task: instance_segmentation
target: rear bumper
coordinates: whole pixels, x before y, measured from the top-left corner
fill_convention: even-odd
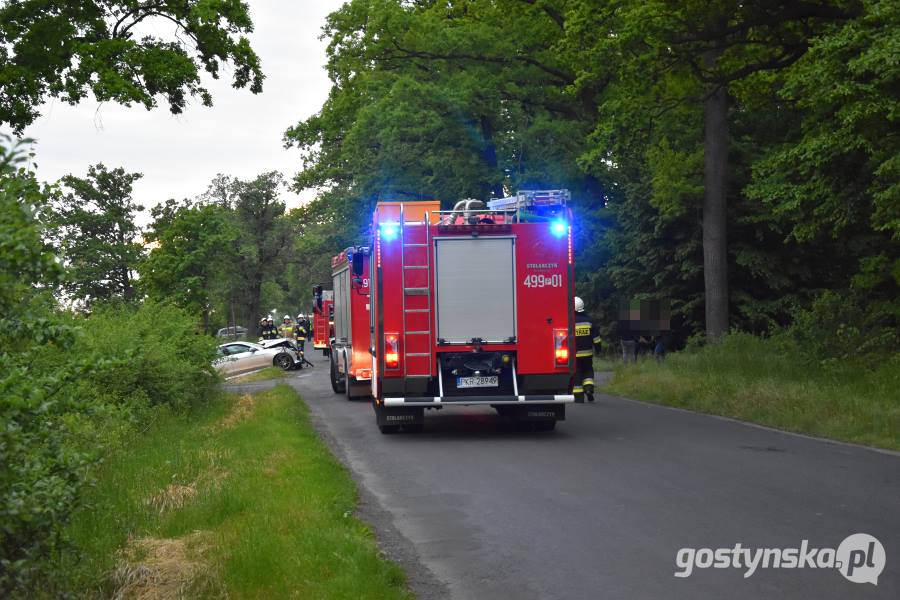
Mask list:
[[[420,407],[454,405],[514,405],[537,404],[560,404],[575,403],[574,395],[505,395],[501,396],[473,396],[429,397],[384,397],[383,404],[387,407],[396,407],[400,406],[411,407]]]

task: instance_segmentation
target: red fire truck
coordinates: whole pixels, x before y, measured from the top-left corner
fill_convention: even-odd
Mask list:
[[[370,395],[371,365],[372,357],[369,351],[370,303],[369,266],[370,248],[362,246],[348,248],[332,259],[334,323],[334,330],[331,342],[331,365],[330,374],[332,387],[335,393],[345,393],[348,398]]]
[[[316,285],[313,289],[313,344],[314,348],[322,350],[324,355],[328,356],[329,350],[329,342],[331,335],[331,329],[333,322],[333,290],[323,290],[323,285]]]
[[[565,404],[573,402],[574,348],[573,254],[568,190],[529,191],[485,203],[475,200],[459,201],[452,210],[441,212],[439,202],[380,202],[374,211],[370,305],[370,351],[373,357],[371,392],[378,426],[383,433],[422,429],[424,410],[461,405],[489,405],[501,415],[519,421],[533,421],[536,429],[551,430],[565,417]]]

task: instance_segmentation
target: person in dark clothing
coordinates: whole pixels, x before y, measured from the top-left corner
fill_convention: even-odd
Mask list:
[[[656,344],[654,348],[654,354],[657,361],[661,361],[665,358],[666,350],[667,352],[665,336],[660,334],[656,339]]]
[[[573,389],[576,402],[584,402],[585,396],[589,402],[594,402],[594,378],[593,359],[594,353],[600,349],[601,340],[593,323],[584,311],[584,302],[577,296],[575,302],[576,372],[575,385]]]
[[[262,331],[262,338],[267,340],[271,339],[275,339],[280,336],[278,336],[278,332],[274,324],[272,317],[268,317],[265,321],[265,324]]]

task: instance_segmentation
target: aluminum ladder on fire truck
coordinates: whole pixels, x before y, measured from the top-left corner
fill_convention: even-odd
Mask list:
[[[401,269],[403,324],[402,342],[403,372],[404,377],[432,377],[431,294],[431,278],[429,216],[427,212],[423,215],[423,221],[405,221],[403,205],[401,205],[400,218]]]

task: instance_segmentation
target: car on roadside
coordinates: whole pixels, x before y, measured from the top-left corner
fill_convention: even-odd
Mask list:
[[[239,326],[227,327],[219,329],[216,334],[216,337],[222,339],[244,339],[249,331],[246,328]]]
[[[219,345],[217,349],[218,356],[212,364],[222,375],[228,376],[241,374],[271,366],[279,367],[284,370],[301,367],[302,361],[301,356],[296,349],[282,345],[274,345],[267,347],[257,343],[242,341],[236,341]],[[273,342],[278,340],[267,340]]]

